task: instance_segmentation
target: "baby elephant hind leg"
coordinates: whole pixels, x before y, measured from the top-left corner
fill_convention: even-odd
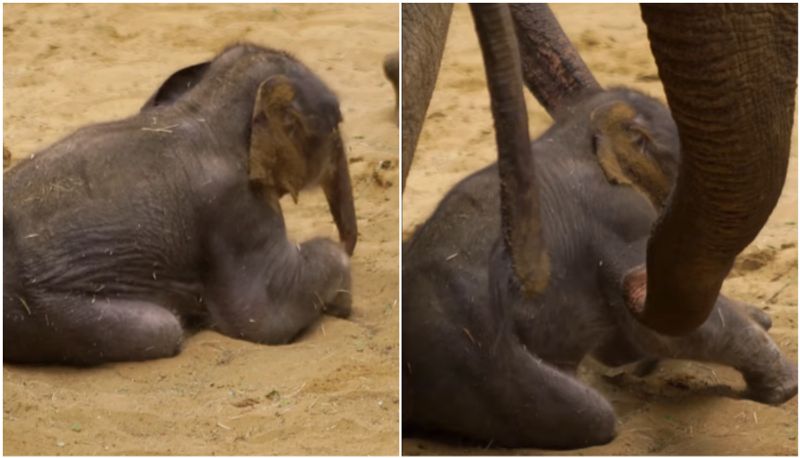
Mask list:
[[[9,299],[4,297],[4,361],[15,363],[93,365],[109,362],[146,360],[174,356],[179,352],[183,334],[182,326],[174,314],[157,305],[141,301],[116,299],[112,300],[70,297],[47,303],[25,304],[22,310],[8,303]]]
[[[713,362],[731,366],[741,372],[747,384],[746,397],[759,402],[770,404],[780,404],[794,397],[797,392],[797,370],[796,365],[788,361],[765,330],[770,324],[762,313],[754,315],[753,307],[739,303],[720,295],[710,316],[701,327],[684,337],[668,337],[655,333],[629,318],[625,319],[625,324],[634,340],[645,350],[662,357],[679,358]]]
[[[569,375],[565,374],[530,355],[521,345],[515,344],[510,354],[494,356],[491,361],[483,360],[482,368],[466,379],[462,378],[444,384],[440,382],[429,386],[437,386],[439,390],[426,392],[428,411],[436,413],[439,424],[435,429],[444,429],[500,446],[566,449],[579,448],[610,442],[615,436],[616,419],[611,405],[597,392]]]

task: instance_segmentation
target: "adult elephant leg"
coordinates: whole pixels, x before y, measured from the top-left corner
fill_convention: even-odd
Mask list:
[[[406,180],[436,81],[441,61],[452,11],[452,4],[413,4],[402,4],[402,44],[403,48],[402,71],[402,189],[406,188]]]
[[[775,206],[783,186],[788,162],[797,75],[797,9],[795,5],[746,4],[726,5],[668,5],[646,4],[641,7],[659,72],[680,137],[682,157],[677,184],[661,217],[653,228],[647,251],[646,272],[637,268],[624,281],[629,294],[629,306],[637,318],[648,327],[664,334],[683,335],[697,328],[706,321],[735,258],[757,235]]]

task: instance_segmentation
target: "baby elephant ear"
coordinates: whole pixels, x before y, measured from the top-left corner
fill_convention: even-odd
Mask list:
[[[257,95],[256,106],[267,110],[276,114],[283,113],[286,109],[292,105],[296,97],[296,91],[294,85],[290,79],[284,75],[275,75],[262,82]]]
[[[306,166],[304,155],[300,148],[300,141],[305,132],[301,114],[295,108],[296,91],[293,82],[283,75],[276,75],[262,82],[257,91],[251,123],[249,174],[250,179],[262,182],[266,186],[277,190],[279,194],[290,193],[296,202],[298,194],[305,184]]]
[[[652,136],[643,119],[631,105],[623,102],[614,102],[595,109],[590,116],[591,128],[593,135],[595,153],[599,164],[609,182],[615,184],[633,186],[645,193],[656,209],[662,209],[670,189],[669,179],[650,152],[653,147]]]
[[[145,110],[152,107],[173,103],[190,89],[196,85],[204,75],[211,62],[204,62],[199,64],[193,65],[180,70],[171,75],[161,86],[156,92],[143,106],[140,110]]]

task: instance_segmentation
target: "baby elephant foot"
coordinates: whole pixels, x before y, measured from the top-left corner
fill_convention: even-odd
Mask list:
[[[336,294],[333,299],[328,302],[324,305],[324,313],[333,316],[340,318],[348,318],[352,312],[352,297],[349,290],[341,289]]]
[[[723,300],[734,308],[738,308],[740,314],[750,321],[749,332],[741,333],[750,337],[742,337],[744,346],[750,350],[761,347],[762,351],[752,354],[746,367],[742,372],[747,384],[746,398],[759,402],[775,405],[780,404],[794,397],[797,392],[797,366],[786,359],[766,332],[773,325],[769,315],[756,306],[724,298]]]
[[[319,260],[327,265],[327,277],[318,294],[318,299],[322,304],[323,313],[341,318],[346,318],[350,316],[352,309],[351,278],[350,271],[350,259],[341,245],[328,239],[320,238],[309,241],[305,247],[313,247]]]
[[[352,309],[352,298],[349,265],[348,268],[342,272],[341,279],[338,283],[338,287],[332,291],[327,295],[327,299],[324,304],[323,313],[340,318],[347,318],[351,315]]]
[[[784,361],[783,367],[777,373],[757,374],[746,374],[744,377],[747,384],[747,389],[744,394],[745,398],[758,402],[773,405],[779,405],[793,398],[797,393],[797,366],[791,363]]]

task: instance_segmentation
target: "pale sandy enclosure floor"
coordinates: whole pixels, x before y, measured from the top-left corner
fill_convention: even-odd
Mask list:
[[[14,163],[83,125],[125,117],[135,112],[168,75],[181,68],[209,58],[232,42],[243,40],[292,52],[326,81],[340,97],[360,230],[359,243],[353,258],[354,313],[350,321],[326,318],[292,346],[272,347],[250,344],[207,331],[188,338],[181,354],[175,358],[142,363],[114,364],[92,369],[49,368],[4,366],[4,453],[9,454],[83,455],[112,454],[267,454],[396,454],[398,450],[398,219],[397,160],[398,140],[393,91],[382,72],[382,56],[398,48],[398,6],[388,5],[4,5],[4,146],[12,152]],[[336,232],[321,192],[302,194],[299,206],[284,201],[290,236],[299,241],[318,234],[335,236]]]
[[[712,365],[681,361],[669,361],[652,376],[642,379],[621,375],[614,384],[602,376],[617,373],[594,365],[582,371],[581,377],[604,393],[612,401],[618,416],[618,438],[608,445],[572,451],[563,454],[602,455],[730,455],[797,455],[797,398],[777,407],[699,393],[703,388],[720,383],[743,389],[741,377],[731,369]],[[459,180],[496,159],[491,117],[479,49],[467,7],[457,6],[451,24],[442,69],[403,197],[404,211],[403,226],[405,238],[429,215],[444,194]],[[724,288],[726,294],[757,305],[769,313],[775,322],[770,334],[791,359],[797,359],[797,134],[786,185],[774,214],[755,242],[745,250]],[[552,7],[565,30],[603,86],[626,85],[665,100],[637,5],[568,5],[560,4]],[[426,438],[403,440],[404,454],[542,454],[548,451],[473,448]],[[550,118],[531,96],[527,98],[532,136],[536,137],[551,124]]]

